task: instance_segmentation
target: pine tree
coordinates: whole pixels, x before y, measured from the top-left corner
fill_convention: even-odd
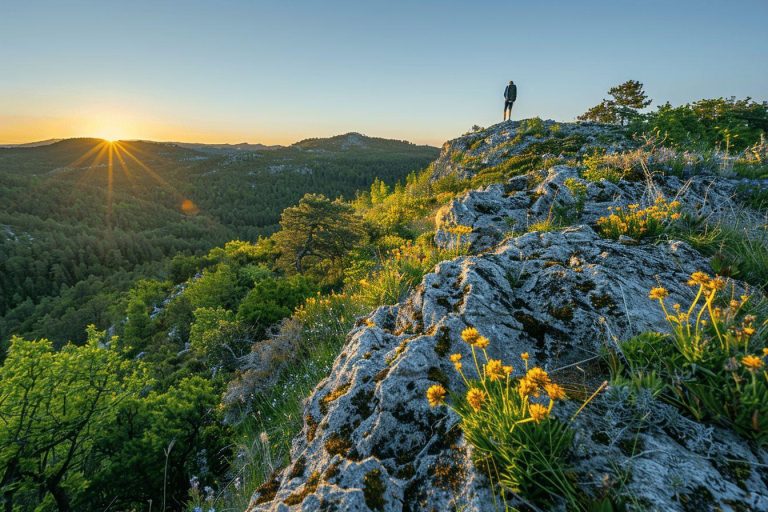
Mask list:
[[[604,99],[601,103],[591,108],[586,112],[577,118],[580,120],[623,125],[629,120],[638,116],[639,110],[650,105],[652,100],[648,99],[641,82],[633,80],[629,80],[621,84],[613,87],[607,93],[614,98],[611,100]]]

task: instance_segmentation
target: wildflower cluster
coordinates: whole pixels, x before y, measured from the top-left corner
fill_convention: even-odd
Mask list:
[[[636,239],[659,236],[673,222],[680,219],[681,202],[675,201],[668,202],[660,196],[654,204],[645,208],[640,208],[640,204],[630,204],[626,208],[618,207],[609,207],[610,215],[597,219],[597,224],[603,235],[617,240],[622,234]]]
[[[719,276],[712,277],[703,272],[693,272],[687,284],[695,289],[695,297],[687,308],[675,302],[670,308],[667,303],[669,292],[661,286],[650,289],[649,298],[658,302],[670,327],[672,337],[658,336],[642,336],[625,342],[622,347],[633,377],[652,375],[661,379],[660,389],[663,397],[686,410],[699,420],[707,419],[729,426],[744,436],[754,439],[760,444],[768,444],[768,374],[765,363],[768,356],[765,328],[768,324],[768,319],[759,319],[753,314],[748,313],[750,298],[746,294],[739,297],[723,297],[727,281]]]
[[[468,442],[474,445],[478,463],[495,473],[501,486],[523,495],[530,500],[546,504],[555,496],[561,497],[570,505],[576,505],[575,488],[566,475],[565,455],[570,448],[573,434],[568,425],[552,417],[551,413],[557,402],[566,399],[565,389],[553,382],[545,370],[536,366],[529,367],[529,354],[521,353],[521,372],[518,377],[513,367],[489,356],[487,350],[491,342],[474,327],[468,327],[461,332],[462,340],[470,347],[472,360],[470,366],[477,377],[472,377],[465,369],[461,352],[448,356],[466,386],[464,394],[451,394],[451,404],[447,403],[448,391],[441,383],[431,386],[425,394],[431,407],[446,405],[462,417],[461,427]]]

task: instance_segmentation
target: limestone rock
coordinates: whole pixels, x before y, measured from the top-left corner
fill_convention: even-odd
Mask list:
[[[492,251],[440,263],[402,305],[380,308],[369,317],[375,326],[363,325],[353,330],[329,377],[321,383],[306,403],[304,431],[293,443],[290,466],[279,475],[274,495],[255,494],[250,510],[452,510],[493,511],[493,499],[487,479],[474,468],[455,416],[444,408],[430,409],[425,398],[426,388],[438,381],[459,392],[463,386],[446,355],[452,352],[470,354],[459,333],[472,325],[491,340],[490,355],[511,363],[521,372],[520,352],[530,352],[532,361],[564,379],[595,384],[606,377],[606,370],[596,363],[600,349],[645,330],[663,329],[665,322],[660,311],[648,300],[647,291],[661,281],[669,289],[673,302],[691,300],[693,291],[684,283],[694,270],[708,270],[706,259],[682,242],[628,245],[601,238],[590,227],[582,225],[559,232],[529,233],[507,241]],[[632,406],[612,389],[587,407],[577,420],[578,436],[573,463],[585,492],[596,494],[623,470],[623,491],[651,510],[675,511],[707,491],[708,507],[730,510],[735,503],[753,510],[768,509],[766,474],[760,465],[768,463],[765,451],[756,451],[729,432],[687,421],[674,408],[651,400]],[[748,471],[735,478],[730,460],[746,461]]]

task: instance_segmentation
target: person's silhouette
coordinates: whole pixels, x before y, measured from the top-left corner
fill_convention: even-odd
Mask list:
[[[504,105],[504,121],[511,119],[511,115],[513,104],[517,97],[517,87],[511,79],[509,83],[506,87],[504,93],[505,102]]]

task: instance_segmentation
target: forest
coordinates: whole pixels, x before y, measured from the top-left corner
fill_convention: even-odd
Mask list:
[[[59,344],[69,340],[85,341],[85,326],[92,323],[105,330],[121,318],[121,294],[139,279],[164,275],[169,271],[171,258],[178,255],[198,256],[227,241],[237,239],[254,241],[277,230],[281,210],[297,201],[306,192],[318,192],[333,198],[353,198],[356,190],[367,188],[377,176],[390,185],[437,156],[436,148],[351,134],[327,139],[308,140],[269,151],[198,151],[171,144],[126,141],[110,144],[98,139],[71,139],[40,147],[0,149],[0,340],[6,341],[11,334],[49,338]]]

